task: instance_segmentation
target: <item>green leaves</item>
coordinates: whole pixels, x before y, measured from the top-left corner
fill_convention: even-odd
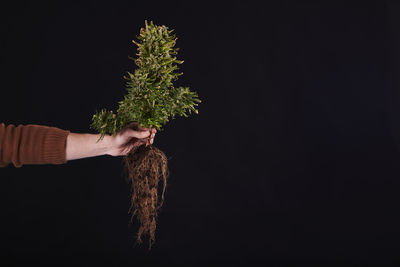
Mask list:
[[[138,68],[132,73],[128,72],[123,78],[127,80],[126,85],[127,93],[122,101],[119,101],[119,107],[116,113],[110,111],[102,110],[93,115],[92,119],[91,128],[96,130],[101,133],[101,138],[106,134],[115,134],[131,122],[138,122],[142,127],[149,128],[154,127],[159,130],[167,123],[170,118],[175,118],[175,116],[183,116],[188,117],[191,112],[198,113],[196,107],[200,101],[196,92],[190,91],[189,87],[174,87],[173,82],[177,80],[182,73],[177,73],[178,65],[184,62],[176,58],[178,48],[174,48],[177,38],[166,26],[155,26],[152,21],[148,24],[146,19],[145,28],[140,28],[140,34],[137,41],[132,41],[137,47],[137,58],[133,60]]]

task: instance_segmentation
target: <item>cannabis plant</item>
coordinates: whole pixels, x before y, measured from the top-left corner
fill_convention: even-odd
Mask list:
[[[127,93],[119,103],[118,108],[116,112],[104,110],[95,113],[92,118],[91,128],[95,130],[101,134],[99,140],[103,138],[105,134],[115,135],[121,130],[135,123],[136,127],[161,129],[169,120],[179,116],[187,116],[193,112],[198,113],[197,106],[200,101],[196,92],[192,91],[187,87],[175,87],[173,83],[182,73],[177,72],[179,64],[184,63],[176,58],[178,49],[174,47],[178,38],[165,26],[155,26],[152,21],[148,24],[146,19],[144,28],[140,28],[140,35],[132,42],[137,45],[137,59],[130,57],[135,63],[137,67],[133,73],[129,72],[125,75]],[[128,180],[132,185],[131,209],[132,217],[136,215],[139,225],[137,241],[142,242],[142,235],[149,235],[150,248],[155,239],[155,235],[157,211],[163,203],[166,184],[166,180],[169,174],[166,155],[148,142],[147,143],[131,150],[124,160],[128,175]],[[158,194],[158,187],[159,181],[163,181],[161,200]]]

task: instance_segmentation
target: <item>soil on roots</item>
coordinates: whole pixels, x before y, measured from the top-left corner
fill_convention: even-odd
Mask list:
[[[131,150],[128,155],[124,157],[125,164],[128,175],[127,179],[131,184],[132,188],[131,203],[129,211],[132,214],[131,223],[136,215],[139,226],[137,237],[138,243],[142,243],[142,236],[149,236],[149,249],[150,249],[155,240],[155,235],[157,216],[159,208],[162,206],[167,183],[167,179],[169,172],[167,165],[167,159],[164,153],[159,149],[151,145],[143,145]],[[158,194],[160,182],[162,186],[161,196]]]

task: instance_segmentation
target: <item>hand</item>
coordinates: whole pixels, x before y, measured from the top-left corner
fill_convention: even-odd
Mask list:
[[[154,127],[150,130],[149,128],[143,128],[139,127],[137,123],[130,123],[127,127],[120,131],[114,136],[111,137],[111,147],[107,154],[114,156],[124,156],[128,154],[131,149],[145,144],[150,135],[150,144],[153,144],[154,138],[157,131]]]

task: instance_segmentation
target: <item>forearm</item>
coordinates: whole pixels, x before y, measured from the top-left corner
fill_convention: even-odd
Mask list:
[[[100,138],[100,134],[88,134],[70,133],[67,138],[66,147],[66,160],[73,160],[83,158],[99,156],[108,154],[109,150],[113,145],[113,137],[109,135],[105,135],[103,139],[98,142],[96,141]]]

